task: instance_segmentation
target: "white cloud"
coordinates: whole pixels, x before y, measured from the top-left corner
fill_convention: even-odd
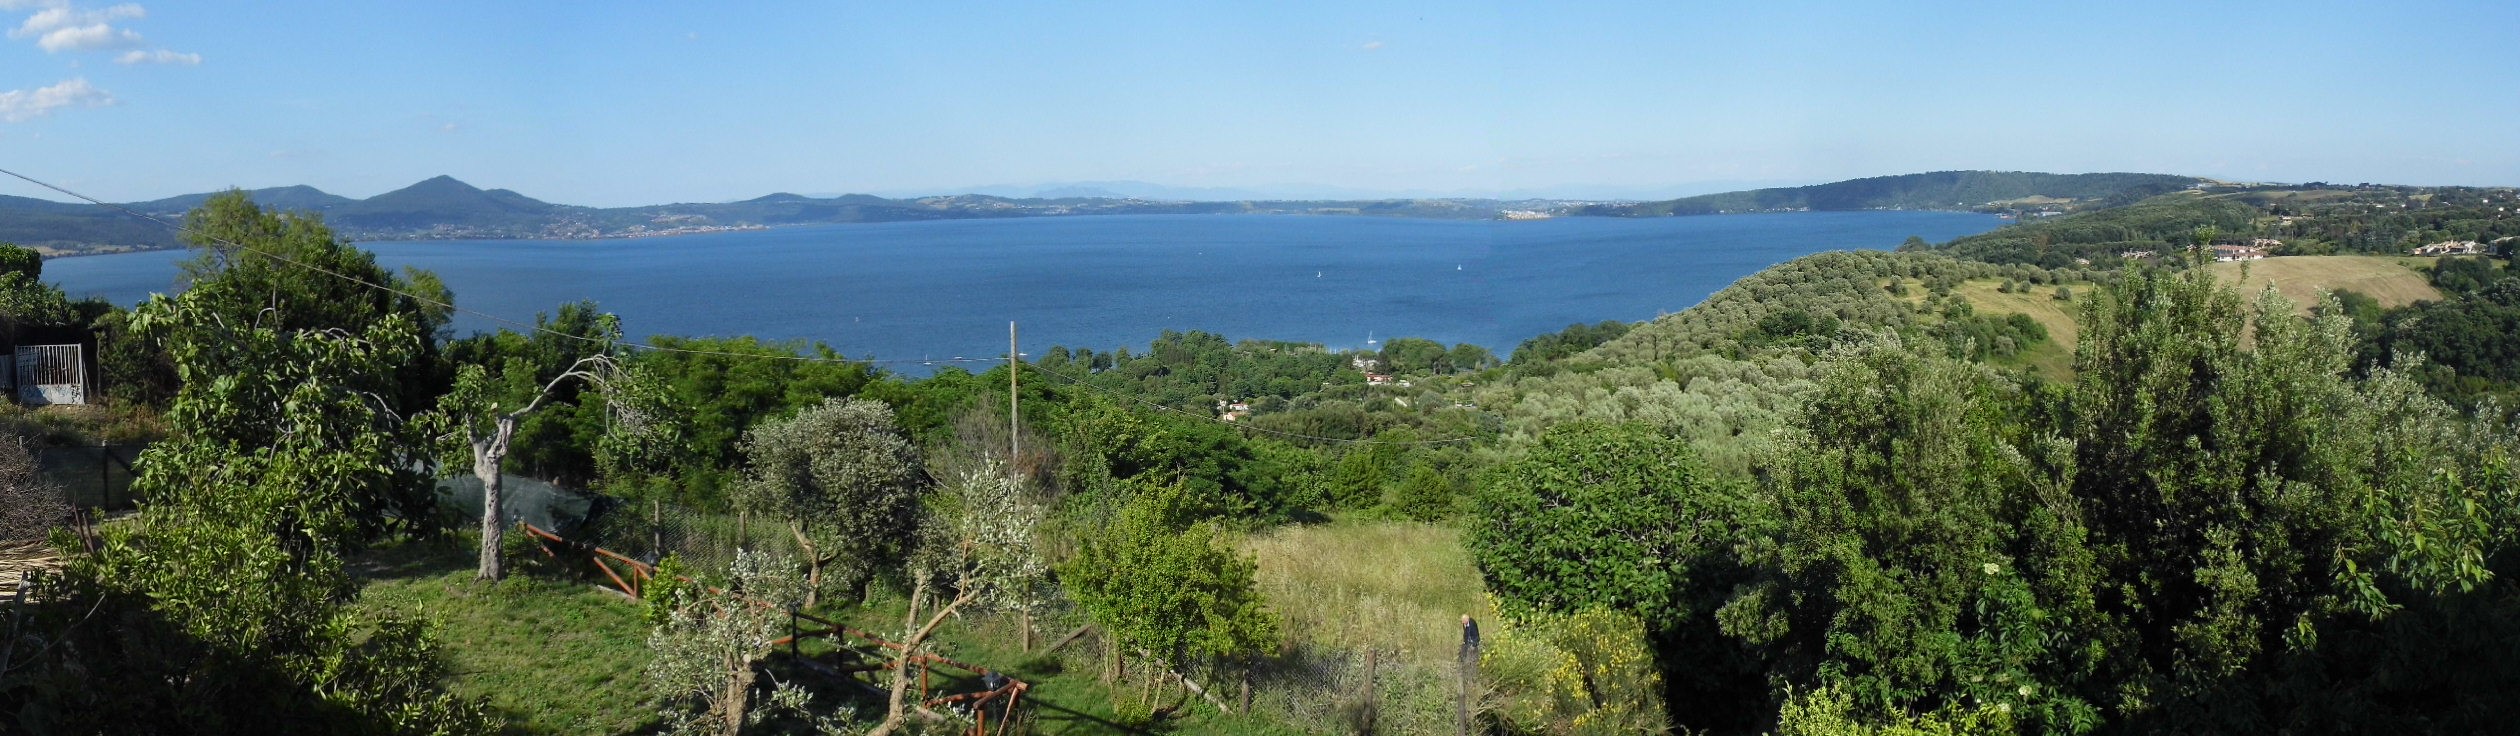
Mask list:
[[[129,51],[117,57],[117,62],[124,65],[147,64],[171,64],[193,66],[200,64],[202,59],[201,54],[176,52],[168,49],[156,49],[147,51],[137,50]]]
[[[59,109],[74,107],[96,107],[114,105],[117,101],[111,94],[92,86],[83,78],[74,78],[54,85],[33,90],[13,90],[0,93],[0,122],[20,122],[46,116]]]
[[[95,9],[74,6],[67,0],[0,0],[0,10],[35,10],[7,34],[11,38],[38,38],[37,44],[47,52],[112,50],[142,46],[145,40],[137,32],[116,26],[118,22],[146,18],[147,10],[138,4],[126,3]],[[159,63],[186,63],[178,56],[159,61],[153,56],[145,59]]]
[[[44,34],[60,29],[109,23],[114,21],[138,19],[146,17],[146,10],[137,4],[121,4],[97,10],[80,9],[61,2],[45,4],[42,9],[28,17],[19,27],[11,32],[11,37],[19,38]]]
[[[1366,51],[1376,51],[1384,47],[1384,42],[1377,40],[1371,41],[1361,45],[1360,49]]]
[[[37,44],[47,52],[105,50],[139,45],[142,41],[141,37],[133,31],[113,28],[110,24],[99,23],[87,25],[62,28],[45,33]]]

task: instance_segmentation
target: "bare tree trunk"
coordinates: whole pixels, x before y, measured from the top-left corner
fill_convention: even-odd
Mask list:
[[[874,729],[867,736],[888,736],[897,729],[903,720],[905,695],[908,685],[908,671],[912,663],[911,656],[915,648],[915,642],[905,642],[902,650],[897,653],[889,695],[886,719]],[[914,583],[904,626],[905,630],[916,624],[917,610],[922,605],[926,592],[926,582],[922,579]]]
[[[738,736],[744,724],[744,718],[749,708],[750,688],[756,676],[750,660],[738,655],[730,655],[725,664],[729,674],[725,692],[721,695],[722,714],[722,735],[727,736]]]
[[[912,656],[944,621],[972,598],[972,593],[966,591],[947,603],[904,641],[895,666],[885,722],[868,732],[868,736],[892,736],[906,720],[905,702]],[[905,617],[905,628],[916,624],[918,610],[925,602],[927,585],[923,580],[914,584],[911,600],[911,613]]]
[[[512,414],[496,418],[491,436],[476,438],[472,441],[474,461],[474,474],[483,485],[483,505],[480,554],[477,580],[496,581],[504,577],[503,563],[500,557],[505,527],[502,511],[503,499],[503,478],[500,467],[515,427],[515,419]]]
[[[810,609],[817,605],[822,585],[822,574],[824,562],[809,537],[805,532],[801,521],[792,521],[790,527],[804,559],[808,566],[808,580],[803,606]],[[914,594],[913,603],[913,615],[915,618],[916,599]]]

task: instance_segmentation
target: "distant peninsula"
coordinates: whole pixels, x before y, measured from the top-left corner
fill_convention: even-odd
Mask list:
[[[506,189],[482,189],[445,175],[364,199],[345,198],[304,185],[247,191],[257,203],[276,209],[317,214],[343,235],[360,242],[453,239],[588,239],[656,236],[798,225],[959,219],[1101,215],[1273,214],[1524,220],[1574,216],[1639,217],[1757,212],[1898,209],[2072,211],[2215,182],[2201,178],[2154,174],[2055,174],[2022,172],[1956,171],[1869,178],[1802,187],[1749,190],[1653,202],[1613,202],[1555,199],[1437,199],[1193,201],[1094,196],[1018,198],[970,194],[895,199],[863,194],[818,197],[780,193],[740,201],[605,208],[552,204]],[[58,256],[181,247],[177,232],[107,207],[0,195],[0,239]],[[175,221],[213,195],[202,193],[121,205],[133,211]]]
[[[1650,202],[1584,205],[1574,208],[1574,215],[1633,217],[1796,211],[1901,210],[2023,210],[2059,213],[2127,204],[2156,195],[2220,182],[2196,177],[2137,173],[2058,174],[2030,172],[1972,171],[1946,171],[1855,179],[1817,185],[1729,192]]]

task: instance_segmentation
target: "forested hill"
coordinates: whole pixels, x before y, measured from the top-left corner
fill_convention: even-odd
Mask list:
[[[2021,206],[2075,210],[2129,203],[2147,197],[2188,187],[2203,180],[2194,177],[2130,173],[2056,174],[2031,172],[1945,171],[1858,179],[1802,187],[1774,188],[1712,194],[1657,202],[1594,205],[1576,209],[1577,215],[1634,217],[1804,210],[1931,209],[1968,209]]]

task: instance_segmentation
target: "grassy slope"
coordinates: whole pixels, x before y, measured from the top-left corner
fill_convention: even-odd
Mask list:
[[[2060,301],[2054,298],[2055,286],[2037,286],[2025,293],[2004,293],[1999,290],[2000,280],[1974,280],[1962,284],[1955,292],[1968,300],[1979,313],[1989,315],[2024,314],[2044,326],[2050,339],[2016,356],[2006,362],[2031,367],[2050,377],[2070,377],[2073,349],[2078,343],[2079,301]],[[2088,283],[2068,284],[2077,300],[2092,293],[2094,286]]]
[[[2087,282],[2066,283],[2077,301],[2059,301],[2054,298],[2055,285],[2035,286],[2025,293],[2005,293],[2000,290],[2002,279],[1976,279],[1962,282],[1953,293],[1962,297],[1981,315],[1998,316],[2018,313],[2027,315],[2047,330],[2050,339],[2012,357],[1999,362],[2003,365],[2027,366],[2051,378],[2070,377],[2073,350],[2078,341],[2079,300],[2092,293],[2096,286]],[[1922,303],[1926,294],[1923,289],[1912,288],[1905,299],[1910,303]]]
[[[2319,289],[2349,289],[2372,297],[2385,307],[2398,307],[2421,300],[2439,300],[2443,296],[2429,284],[2426,275],[2413,269],[2418,266],[2428,266],[2430,260],[2381,256],[2310,256],[2274,258],[2250,262],[2217,263],[2210,267],[2222,280],[2236,281],[2245,293],[2254,294],[2271,282],[2286,297],[2298,304],[2305,313],[2317,302]]]
[[[494,711],[509,722],[511,732],[543,734],[618,734],[645,730],[655,719],[641,682],[649,654],[645,642],[648,629],[638,607],[621,596],[598,590],[586,583],[530,573],[518,574],[495,586],[474,583],[472,550],[441,543],[414,543],[376,553],[356,565],[364,584],[360,602],[419,614],[438,623],[437,634],[458,675],[452,686],[460,695],[488,697]]]
[[[1401,650],[1406,656],[1426,662],[1449,662],[1459,643],[1459,617],[1466,613],[1490,622],[1495,615],[1458,529],[1430,524],[1341,522],[1327,525],[1283,527],[1249,538],[1240,546],[1258,559],[1258,582],[1271,607],[1282,615],[1289,639],[1339,646],[1370,645]]]
[[[452,686],[461,695],[486,697],[515,733],[616,734],[641,732],[653,725],[652,707],[642,687],[647,628],[635,603],[530,561],[497,586],[474,583],[470,548],[441,544],[410,544],[374,553],[354,565],[363,585],[361,603],[418,612],[438,624],[438,635],[458,675]],[[1447,661],[1458,642],[1458,617],[1467,612],[1494,626],[1494,612],[1456,528],[1403,522],[1344,522],[1272,530],[1243,539],[1240,547],[1258,560],[1259,583],[1272,608],[1283,615],[1289,642],[1339,648],[1370,646],[1400,650],[1409,661]],[[1033,683],[1034,732],[1049,734],[1127,734],[1113,702],[1134,697],[1137,683],[1104,683],[1097,657],[1078,649],[1054,658],[1021,651],[1010,616],[968,616],[942,627],[934,643],[947,657],[998,668]],[[1171,725],[1186,732],[1249,734],[1297,733],[1308,729],[1261,714],[1235,716],[1195,704]],[[904,604],[894,598],[839,614],[875,632],[899,628]],[[1045,643],[1073,625],[1044,620],[1035,642]]]
[[[2384,307],[2398,307],[2421,300],[2438,300],[2441,295],[2416,268],[2426,265],[2422,259],[2375,256],[2307,256],[2275,258],[2245,263],[2217,263],[2209,267],[2219,278],[2237,283],[2244,293],[2253,293],[2271,283],[2286,297],[2294,301],[2306,315],[2321,289],[2349,289],[2372,296]],[[2035,287],[2027,293],[2000,293],[2000,280],[1980,279],[1965,282],[1954,292],[1969,300],[1981,315],[2025,314],[2047,328],[2051,340],[2006,362],[2030,366],[2051,377],[2069,376],[2073,349],[2078,340],[2079,303],[2053,300],[2054,286]],[[2077,299],[2092,292],[2094,285],[2071,284]],[[1907,298],[1911,302],[1922,301],[1921,290]]]

